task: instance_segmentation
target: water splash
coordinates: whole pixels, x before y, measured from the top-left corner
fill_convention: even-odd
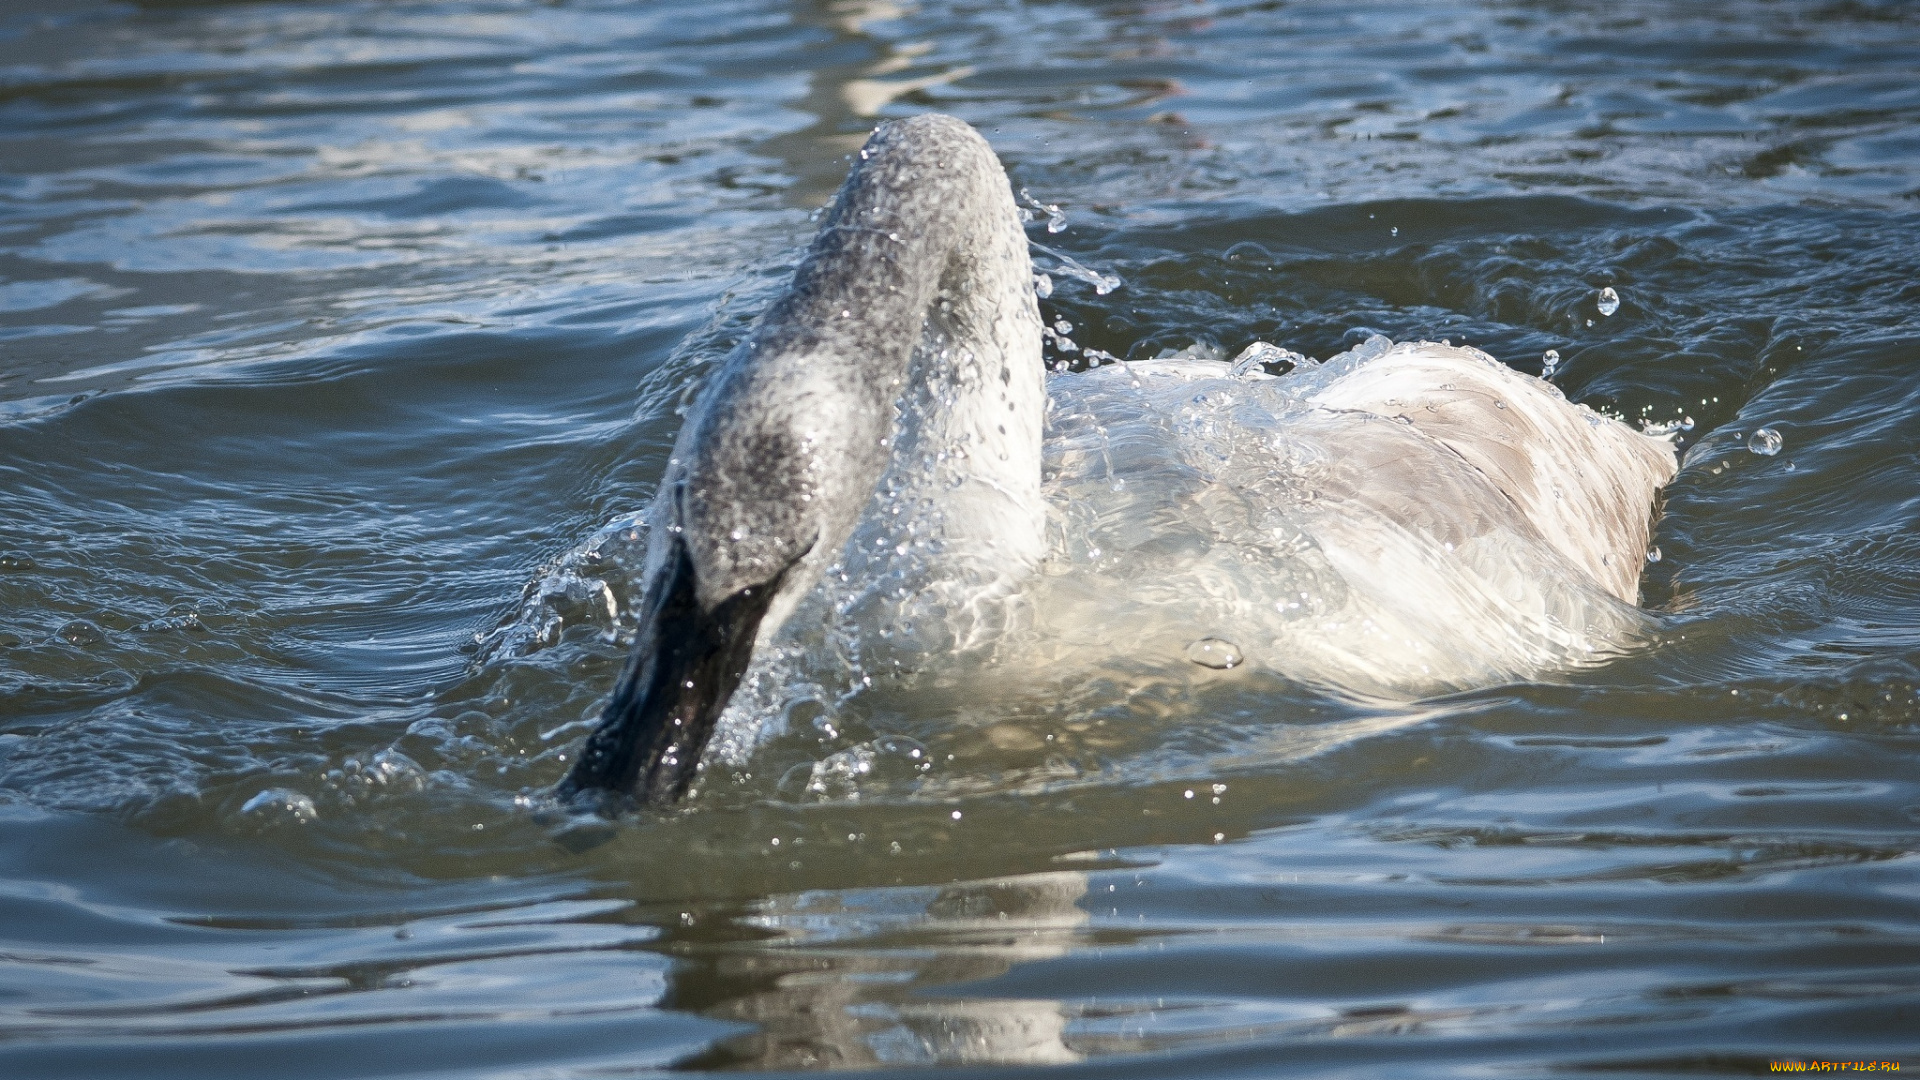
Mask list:
[[[621,600],[638,601],[648,526],[643,513],[626,514],[604,526],[580,544],[552,560],[524,588],[519,606],[492,631],[475,635],[476,664],[483,665],[497,660],[523,657],[558,643],[569,626],[593,625],[605,641],[625,640],[633,631],[634,614]]]
[[[1029,242],[1032,248],[1055,261],[1055,265],[1043,268],[1044,270],[1092,285],[1097,295],[1106,295],[1123,287],[1124,281],[1120,276],[1100,273],[1084,266],[1069,256],[1036,242]]]
[[[1022,220],[1034,220],[1035,212],[1046,215],[1046,231],[1050,234],[1058,234],[1067,228],[1067,219],[1063,210],[1056,204],[1043,203],[1032,196],[1027,189],[1022,188],[1018,194],[1023,205],[1022,210]]]
[[[1304,370],[1318,365],[1318,361],[1299,352],[1279,347],[1263,341],[1257,341],[1250,344],[1230,361],[1230,374],[1237,378],[1258,371],[1264,371],[1271,374],[1284,374],[1293,370]]]

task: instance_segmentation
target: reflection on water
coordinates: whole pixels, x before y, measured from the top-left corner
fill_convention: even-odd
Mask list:
[[[1918,544],[1914,389],[1920,25],[1906,4],[1228,3],[466,0],[134,4],[19,0],[0,9],[0,1063],[6,1076],[460,1075],[609,1076],[670,1069],[1047,1063],[1064,1072],[1186,1075],[1764,1071],[1768,1059],[1893,1059],[1910,1050],[1920,996]],[[975,123],[1042,207],[1031,236],[1091,273],[1051,275],[1048,360],[1232,355],[1256,339],[1324,358],[1372,337],[1465,341],[1613,416],[1674,431],[1685,449],[1642,584],[1658,625],[1644,650],[1568,677],[1397,706],[1339,701],[1240,664],[1176,679],[1121,663],[1019,683],[958,665],[895,681],[850,659],[810,694],[774,694],[778,729],[731,760],[686,813],[607,824],[553,822],[540,805],[621,664],[631,630],[637,527],[689,391],[765,305],[869,125],[929,107]],[[1168,521],[1124,519],[1112,534],[1177,547]]]
[[[1059,1001],[970,996],[952,985],[992,979],[1019,964],[1065,954],[1089,919],[1080,905],[1087,879],[1077,872],[1056,873],[860,895],[802,893],[773,899],[741,922],[769,933],[771,941],[747,953],[704,957],[676,968],[663,1005],[754,1025],[751,1033],[722,1040],[706,1057],[686,1065],[733,1068],[841,1068],[893,1064],[1060,1063],[1082,1057],[1065,1042],[1066,1017]],[[833,948],[848,926],[859,926],[870,947],[857,951]],[[891,936],[906,940],[891,949],[883,942]]]
[[[794,25],[825,32],[826,40],[809,46],[821,59],[806,66],[807,90],[790,105],[814,119],[808,126],[763,140],[755,149],[784,163],[794,179],[784,192],[789,204],[810,209],[820,206],[845,177],[847,156],[857,151],[879,115],[895,100],[972,75],[973,67],[944,65],[929,59],[934,44],[926,41],[902,41],[869,33],[871,25],[895,22],[913,10],[886,0],[813,0],[792,5]]]

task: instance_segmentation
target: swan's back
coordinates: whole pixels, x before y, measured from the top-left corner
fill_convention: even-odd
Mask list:
[[[1614,657],[1641,639],[1651,623],[1634,604],[1655,495],[1676,468],[1671,447],[1568,402],[1541,381],[1513,372],[1475,350],[1423,343],[1365,350],[1289,377],[1230,376],[1225,365],[1200,361],[1140,362],[1054,379],[1049,491],[1055,518],[1053,565],[1033,591],[1034,631],[1021,645],[1061,669],[1125,657],[1132,663],[1160,658],[1174,671],[1196,638],[1227,638],[1249,663],[1303,681],[1359,694],[1400,697],[1528,679]]]
[[[1397,347],[1350,372],[1309,398],[1324,409],[1358,412],[1404,422],[1480,471],[1547,543],[1616,598],[1636,603],[1654,496],[1677,471],[1672,445],[1564,400],[1550,384],[1513,371],[1477,350],[1424,343]]]

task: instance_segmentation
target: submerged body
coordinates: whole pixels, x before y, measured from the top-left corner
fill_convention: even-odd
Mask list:
[[[1645,621],[1633,605],[1654,495],[1676,468],[1671,447],[1583,409],[1473,350],[1430,344],[1368,347],[1282,379],[1195,360],[1117,364],[1045,383],[1031,264],[1005,176],[986,142],[953,118],[926,115],[881,126],[867,145],[791,286],[716,376],[682,431],[653,509],[640,640],[606,712],[558,794],[664,807],[686,794],[722,712],[756,654],[772,642],[830,567],[847,609],[887,622],[896,648],[949,653],[1016,635],[1029,655],[1066,662],[1118,647],[1158,656],[1203,634],[1233,637],[1239,657],[1297,680],[1356,693],[1410,696],[1522,678],[1598,659],[1630,643]],[[1115,603],[1148,599],[1116,637]],[[1043,489],[1043,427],[1056,435]],[[1101,530],[1141,538],[1102,549]]]

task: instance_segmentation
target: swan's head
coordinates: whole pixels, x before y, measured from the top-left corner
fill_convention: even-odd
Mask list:
[[[758,646],[773,637],[844,545],[887,464],[892,409],[867,381],[846,376],[857,366],[818,352],[818,342],[769,341],[757,336],[728,361],[679,437],[654,509],[640,631],[636,648],[597,729],[557,794],[566,801],[596,800],[604,812],[633,803],[661,808],[679,801],[697,777],[702,753]]]

